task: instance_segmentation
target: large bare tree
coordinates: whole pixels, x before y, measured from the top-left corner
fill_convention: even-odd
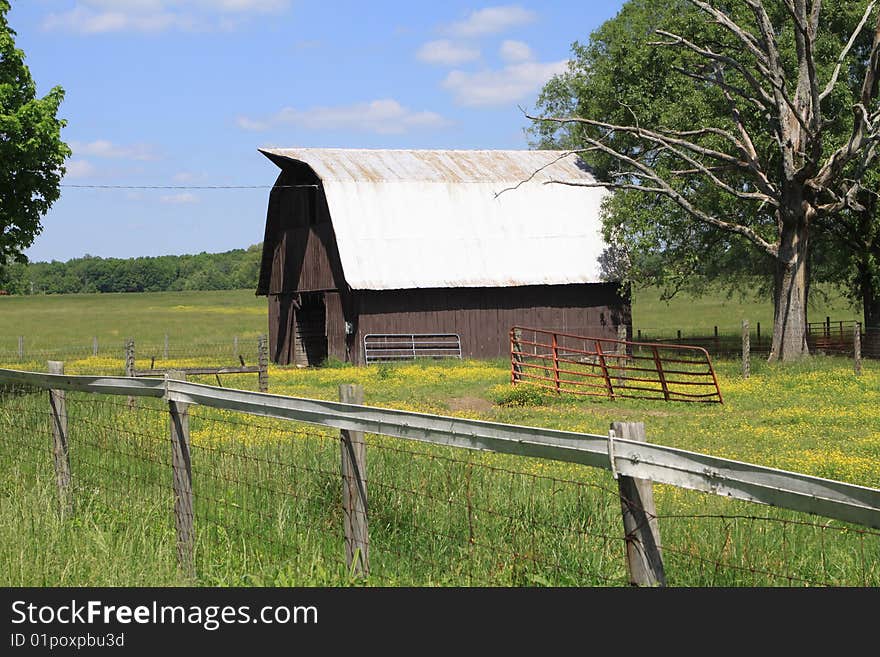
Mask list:
[[[865,174],[877,160],[880,135],[877,82],[880,77],[880,20],[876,0],[869,1],[832,66],[820,66],[817,54],[823,34],[822,0],[731,0],[727,2],[688,0],[714,27],[711,38],[702,30],[703,39],[692,39],[686,34],[658,29],[654,48],[675,48],[687,54],[677,72],[689,78],[704,91],[711,88],[726,108],[724,121],[701,122],[686,130],[641,124],[637,112],[630,112],[628,122],[612,122],[601,116],[529,116],[534,120],[578,127],[579,152],[588,162],[592,153],[616,164],[596,185],[665,197],[694,221],[740,236],[775,261],[774,328],[770,359],[791,360],[807,355],[806,324],[810,230],[819,220],[832,221],[845,209],[860,211]],[[860,76],[851,106],[851,125],[841,138],[839,117],[826,115],[839,88],[852,86],[855,73]],[[701,198],[721,194],[735,201],[738,212],[719,212]],[[769,215],[775,219],[775,234],[770,234],[749,217]],[[872,26],[868,50],[854,48]],[[781,47],[780,39],[792,39],[794,48]]]

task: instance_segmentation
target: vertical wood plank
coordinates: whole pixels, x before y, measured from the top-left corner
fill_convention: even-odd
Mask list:
[[[98,337],[94,335],[93,340],[93,356],[97,358],[99,351],[99,346]]]
[[[854,326],[854,371],[856,376],[861,376],[862,372],[862,361],[861,338],[861,324],[857,321]]]
[[[135,344],[133,339],[128,339],[125,344],[125,375],[129,377],[134,377],[135,361]]]
[[[62,390],[49,389],[49,397],[52,420],[53,444],[53,457],[60,507],[62,516],[68,515],[72,507],[72,500],[70,494],[70,486],[71,474],[69,457],[68,428],[68,419],[66,407],[66,393]],[[63,374],[65,369],[62,361],[48,361],[48,373],[53,374]]]
[[[164,341],[163,358],[167,361],[169,357],[169,338],[168,334],[164,334]]]
[[[135,346],[134,339],[130,338],[125,342],[125,376],[130,377],[134,377],[135,365]],[[133,396],[129,396],[127,401],[130,411],[134,406],[135,401]]]
[[[340,430],[341,458],[341,469],[343,488],[343,510],[346,562],[350,571],[357,576],[367,577],[369,573],[369,542],[366,465],[366,447],[363,432]],[[342,403],[363,404],[364,396],[363,386],[346,384],[339,386],[339,398]]]
[[[24,336],[18,336],[18,359],[21,363],[24,359]]]
[[[627,565],[631,586],[666,586],[659,527],[653,495],[653,486],[650,480],[639,479],[620,475],[618,479],[618,485],[622,511],[626,545]],[[647,442],[644,423],[612,422],[611,427],[615,437],[640,442]]]
[[[188,404],[169,401],[170,434],[172,453],[172,467],[174,498],[174,511],[177,540],[178,563],[183,573],[190,578],[195,578],[194,557],[194,527],[192,477]],[[186,376],[183,372],[172,370],[166,373],[166,379],[185,380]]]
[[[750,378],[750,329],[749,320],[745,319],[742,322],[742,374],[744,379]]]
[[[260,392],[268,392],[269,388],[268,375],[268,339],[265,334],[258,337],[258,363],[259,367],[258,380]]]
[[[522,338],[522,329],[515,327],[511,331],[511,383],[515,384],[522,379],[522,346],[521,342]]]
[[[617,326],[617,339],[618,341],[616,351],[617,356],[616,363],[619,368],[626,367],[628,362],[627,342],[627,327],[624,323]],[[616,381],[618,388],[625,388],[626,370],[622,369],[618,369],[616,373],[617,377]]]
[[[556,333],[553,333],[551,340],[554,381],[555,388],[557,393],[561,393],[560,386],[559,357],[558,350],[558,342]]]

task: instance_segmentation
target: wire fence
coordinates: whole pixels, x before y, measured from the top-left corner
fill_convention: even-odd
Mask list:
[[[148,367],[152,363],[158,367],[183,360],[211,361],[220,364],[237,364],[244,360],[246,364],[256,364],[258,356],[258,336],[254,335],[232,336],[226,340],[202,341],[166,336],[159,340],[134,339],[138,361]],[[0,340],[0,363],[11,364],[25,364],[43,368],[47,360],[67,361],[94,358],[105,360],[118,360],[122,369],[126,356],[126,348],[130,339],[110,340],[94,338],[81,344],[70,344],[44,343],[40,339],[27,336],[8,336]]]
[[[625,586],[632,580],[627,553],[645,528],[624,529],[627,509],[659,525],[658,540],[667,584],[687,586],[880,586],[880,533],[875,529],[665,485],[654,485],[651,505],[622,492],[622,478],[583,464],[472,450],[368,432],[361,474],[365,503],[360,511],[345,502],[345,472],[340,470],[340,447],[346,433],[304,422],[252,416],[241,411],[191,404],[186,409],[192,501],[189,510],[180,504],[179,478],[169,431],[169,401],[139,396],[132,405],[121,397],[67,391],[65,400],[70,486],[54,509],[36,503],[29,514],[56,513],[76,542],[97,531],[150,538],[143,549],[108,553],[106,567],[124,570],[129,561],[142,561],[149,572],[177,571],[182,581],[208,585],[304,585]],[[4,490],[54,493],[58,488],[56,416],[44,388],[8,383],[0,387],[0,480]],[[16,536],[0,538],[7,551],[11,540],[44,553],[52,538],[33,528],[41,525],[30,516],[15,518]],[[351,543],[350,524],[367,523],[368,568],[360,574],[344,548]],[[184,566],[177,570],[182,524],[192,529],[192,580]],[[35,560],[3,575],[5,585],[30,583],[35,571],[48,572]],[[62,559],[55,567],[59,576],[71,565]],[[0,553],[0,568],[13,560]],[[0,516],[0,533],[10,527]]]

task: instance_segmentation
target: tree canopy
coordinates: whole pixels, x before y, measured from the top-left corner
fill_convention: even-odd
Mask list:
[[[262,243],[243,249],[237,249],[221,253],[128,258],[103,258],[89,255],[64,262],[13,263],[0,273],[0,288],[17,295],[44,294],[143,292],[194,290],[256,289],[262,253]]]
[[[776,315],[773,357],[797,357],[806,353],[805,330],[812,232],[846,232],[854,216],[865,209],[866,175],[875,164],[880,117],[876,107],[880,32],[875,2],[784,0],[701,1],[675,0],[661,5],[647,0],[632,0],[584,44],[575,44],[569,72],[545,85],[535,128],[539,144],[575,149],[594,168],[601,183],[617,190],[606,206],[606,235],[636,281],[665,284],[672,291],[698,276],[736,281],[738,277],[772,273]]]
[[[22,251],[31,245],[41,230],[41,219],[60,195],[59,184],[65,172],[64,163],[71,151],[61,138],[61,130],[66,121],[56,117],[65,92],[58,86],[54,87],[42,98],[37,98],[36,86],[24,61],[24,53],[15,46],[15,33],[8,25],[7,16],[10,6],[8,0],[0,0],[0,163],[0,268],[10,261],[23,261]]]

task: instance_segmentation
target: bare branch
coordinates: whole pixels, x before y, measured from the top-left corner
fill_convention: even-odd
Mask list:
[[[773,257],[778,257],[778,247],[766,241],[752,228],[722,220],[699,209],[666,181],[651,167],[630,156],[620,153],[610,146],[586,134],[583,139],[592,147],[632,167],[639,172],[641,178],[653,181],[657,185],[653,187],[630,182],[620,183],[568,183],[574,185],[593,187],[606,187],[612,189],[634,189],[633,185],[644,188],[639,191],[646,191],[664,196],[670,199],[698,221],[714,226],[723,230],[741,235]],[[559,119],[546,119],[528,116],[533,120],[544,120],[559,121]],[[580,119],[579,122],[590,122],[585,119]]]
[[[835,151],[826,161],[824,165],[808,184],[815,188],[825,188],[840,175],[845,166],[861,152],[862,156],[862,168],[870,165],[877,160],[876,142],[880,139],[880,128],[877,117],[880,112],[872,114],[867,109],[876,100],[878,91],[878,78],[880,78],[880,14],[879,12],[874,30],[874,39],[866,70],[861,92],[861,101],[853,107],[853,127],[849,140]]]
[[[749,32],[738,25],[728,16],[720,10],[701,0],[690,0],[692,4],[710,16],[720,25],[724,27],[741,41],[759,62],[765,65],[769,68],[772,68],[772,64],[769,59],[768,52],[761,48],[761,41]]]
[[[495,193],[494,197],[497,198],[503,193],[509,191],[513,191],[532,180],[542,171],[574,153],[574,151],[566,151],[550,162],[540,167],[534,171],[525,179],[520,181],[512,187],[505,188]]]
[[[775,104],[774,97],[764,88],[747,67],[729,55],[715,52],[707,47],[700,46],[676,34],[662,30],[656,30],[657,34],[671,38],[672,42],[652,42],[648,44],[664,46],[681,45],[706,59],[723,63],[735,68],[745,78],[748,83],[766,104]],[[771,77],[765,76],[769,81]]]
[[[872,0],[869,4],[861,20],[856,28],[851,35],[849,40],[837,60],[836,66],[828,83],[824,90],[820,95],[819,100],[823,101],[832,93],[840,74],[842,66],[854,45],[859,35],[864,28],[872,13],[876,4],[876,0]]]

